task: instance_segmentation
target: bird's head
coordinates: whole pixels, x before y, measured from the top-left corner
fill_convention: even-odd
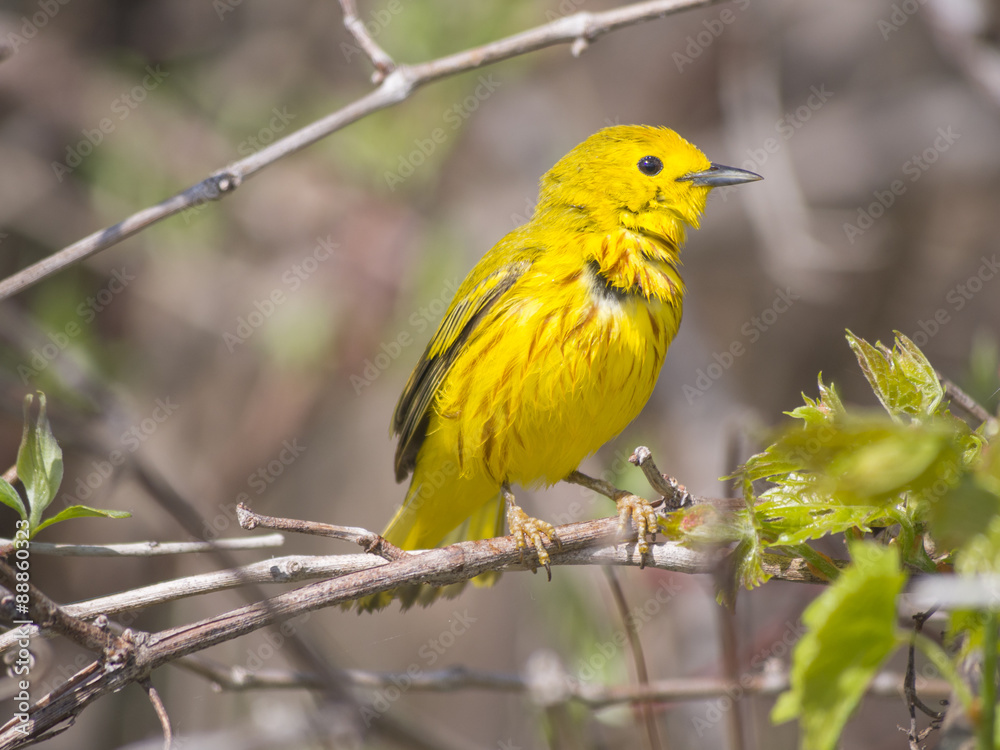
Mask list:
[[[538,212],[554,209],[566,215],[578,215],[579,219],[600,232],[619,227],[661,233],[668,228],[671,241],[683,242],[684,226],[697,227],[709,192],[713,188],[762,179],[759,175],[748,171],[714,164],[697,148],[670,129],[645,126],[612,126],[597,132],[568,153],[542,179]]]

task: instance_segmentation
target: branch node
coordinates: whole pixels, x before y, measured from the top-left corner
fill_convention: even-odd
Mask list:
[[[667,510],[675,510],[695,504],[694,498],[688,490],[674,478],[660,472],[653,459],[650,449],[645,446],[638,446],[629,459],[630,463],[639,467],[643,472],[652,489],[663,497]]]
[[[237,519],[241,528],[245,530],[254,530],[259,524],[262,518],[252,511],[245,505],[241,501],[236,508]]]
[[[376,43],[363,22],[357,14],[356,0],[340,0],[343,13],[343,24],[372,64],[375,69],[371,77],[372,83],[378,85],[397,67],[391,57]]]
[[[212,176],[209,180],[213,183],[216,193],[211,199],[218,199],[224,194],[231,192],[240,186],[242,180],[238,174],[228,171],[223,171]]]

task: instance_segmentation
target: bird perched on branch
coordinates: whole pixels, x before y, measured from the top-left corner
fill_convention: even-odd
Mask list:
[[[528,516],[516,503],[511,486],[553,485],[575,471],[581,461],[623,430],[638,415],[652,393],[668,347],[680,324],[684,286],[678,269],[687,226],[697,228],[710,189],[762,179],[755,173],[711,163],[701,151],[668,128],[616,125],[599,131],[572,150],[541,178],[539,202],[531,220],[502,239],[470,271],[405,386],[392,419],[392,432],[399,437],[394,463],[398,482],[412,475],[404,501],[383,534],[389,542],[405,549],[421,549],[464,540],[502,536],[505,522],[522,549],[531,548],[542,565],[548,567],[547,543],[559,543],[552,525]],[[618,500],[619,512],[634,520],[644,549],[646,533],[656,532],[656,518],[647,501],[632,496]],[[359,609],[381,608],[397,595],[407,605],[432,600],[440,590],[415,585],[360,601]],[[476,578],[475,583],[490,584],[496,575]]]

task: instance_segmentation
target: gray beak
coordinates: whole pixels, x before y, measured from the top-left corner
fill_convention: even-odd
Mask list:
[[[749,171],[723,165],[712,163],[709,169],[699,172],[690,173],[676,179],[679,181],[690,181],[693,185],[713,188],[740,184],[764,179],[759,175]]]

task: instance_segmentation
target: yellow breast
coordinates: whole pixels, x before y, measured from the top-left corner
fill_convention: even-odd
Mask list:
[[[625,233],[620,237],[593,238],[592,253],[549,252],[539,258],[502,303],[489,314],[450,371],[436,401],[428,438],[454,445],[462,475],[485,474],[497,484],[508,481],[528,486],[560,481],[586,457],[623,430],[637,416],[653,391],[668,345],[676,333],[680,320],[683,288],[673,266],[654,261],[646,240]]]

